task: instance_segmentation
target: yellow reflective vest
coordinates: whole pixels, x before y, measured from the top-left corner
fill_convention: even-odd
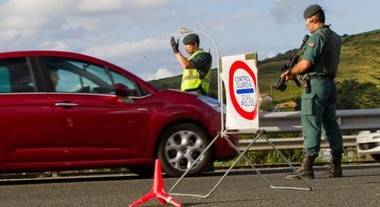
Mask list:
[[[199,73],[197,69],[184,69],[182,78],[181,89],[183,91],[189,91],[197,89],[201,86],[203,90],[207,93],[209,92],[210,78],[211,80],[210,73],[210,68],[209,70],[202,80]],[[193,59],[198,55],[202,53],[207,53],[202,50],[198,50],[192,54],[187,60],[190,61]]]

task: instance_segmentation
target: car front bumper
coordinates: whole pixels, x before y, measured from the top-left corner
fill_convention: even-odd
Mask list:
[[[358,135],[357,140],[357,150],[359,154],[380,154],[380,132],[376,132],[378,133],[370,133],[362,135]]]

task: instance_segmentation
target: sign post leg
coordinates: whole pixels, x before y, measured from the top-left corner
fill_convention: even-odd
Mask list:
[[[211,189],[207,194],[202,195],[194,194],[174,193],[172,192],[175,188],[185,176],[189,169],[184,173],[182,177],[178,179],[178,180],[172,187],[169,192],[170,195],[177,196],[197,197],[200,198],[208,198],[217,188],[224,179],[241,159],[243,158],[247,160],[246,154],[258,139],[262,138],[268,142],[276,152],[280,154],[281,158],[286,162],[293,171],[297,173],[303,181],[307,187],[301,188],[303,187],[282,186],[278,186],[272,185],[270,181],[260,172],[260,170],[255,167],[254,163],[250,163],[251,166],[259,176],[263,178],[263,179],[272,189],[287,190],[296,190],[311,191],[312,189],[311,185],[296,171],[296,169],[286,158],[273,144],[266,136],[264,130],[258,130],[254,135],[254,138],[245,149],[241,152],[238,147],[237,147],[224,135],[228,135],[228,132],[221,133],[223,136],[218,136],[214,138],[213,142],[208,145],[210,145],[215,142],[219,138],[225,138],[230,145],[238,152],[238,156],[231,165],[230,167],[224,174]],[[210,148],[208,146],[204,151]],[[199,160],[197,159],[193,164]]]

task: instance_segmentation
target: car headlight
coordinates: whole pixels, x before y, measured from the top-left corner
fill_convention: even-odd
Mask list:
[[[219,101],[213,98],[207,96],[199,95],[201,96],[197,96],[199,100],[200,100],[208,105],[218,112],[221,113],[221,105]],[[225,104],[223,104],[224,114],[225,112]]]

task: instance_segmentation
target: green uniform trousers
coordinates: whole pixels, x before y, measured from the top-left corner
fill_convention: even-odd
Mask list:
[[[302,129],[304,140],[304,152],[309,156],[317,156],[320,149],[320,145],[322,132],[322,127],[325,132],[326,137],[330,145],[332,155],[336,157],[341,157],[343,152],[343,145],[342,136],[338,125],[336,121],[336,86],[334,80],[324,77],[318,77],[311,80],[311,93],[304,93],[301,98],[301,115]]]

